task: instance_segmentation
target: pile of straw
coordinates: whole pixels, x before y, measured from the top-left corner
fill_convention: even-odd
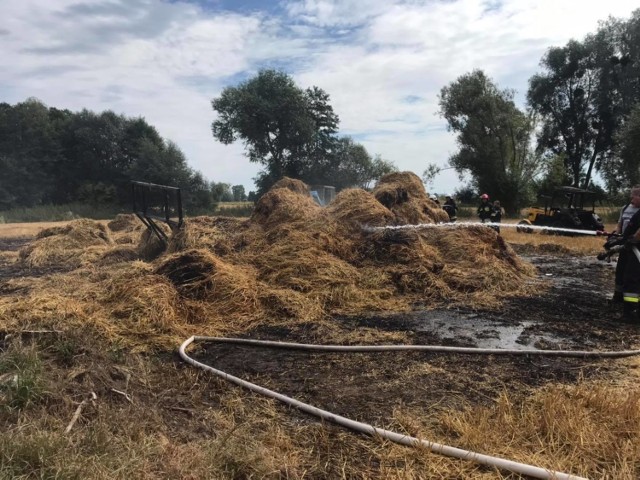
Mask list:
[[[85,263],[97,260],[107,248],[113,244],[110,234],[105,226],[92,220],[81,219],[73,221],[62,227],[54,227],[42,230],[33,242],[19,250],[19,261],[28,268],[41,267],[56,267],[66,269],[76,268]]]
[[[318,321],[336,314],[356,314],[365,311],[402,311],[416,306],[468,305],[494,307],[506,296],[525,293],[534,268],[520,260],[496,232],[484,226],[453,230],[437,229],[373,230],[365,228],[407,223],[434,223],[446,214],[428,198],[418,177],[408,172],[385,176],[371,193],[354,188],[339,193],[330,207],[322,208],[311,200],[307,186],[297,180],[283,179],[260,199],[250,220],[201,217],[189,219],[182,230],[172,234],[166,251],[147,230],[139,237],[137,246],[112,244],[110,231],[96,222],[78,221],[64,228],[45,231],[21,253],[21,261],[30,264],[46,261],[73,262],[91,272],[91,282],[68,292],[106,333],[167,346],[197,323],[201,334],[240,333],[258,324],[298,321]],[[111,225],[120,232],[138,229],[132,217],[119,217]],[[80,271],[66,282],[79,281],[89,275]],[[98,249],[93,256],[86,257],[88,249]]]

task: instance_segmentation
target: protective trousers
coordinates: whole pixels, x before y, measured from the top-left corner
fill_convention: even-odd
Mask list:
[[[623,290],[624,274],[628,255],[633,253],[623,250],[619,254],[618,259],[616,264],[615,275],[614,301],[623,301]]]
[[[623,292],[624,316],[630,319],[635,309],[637,311],[638,304],[640,300],[640,262],[633,251],[627,251],[624,268],[622,288]],[[631,248],[637,250],[637,246],[632,246]]]

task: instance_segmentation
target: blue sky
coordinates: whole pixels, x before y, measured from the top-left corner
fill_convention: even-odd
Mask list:
[[[225,147],[214,140],[209,129],[215,115],[209,103],[226,87],[254,75],[262,67],[280,68],[290,74],[302,89],[314,85],[324,89],[341,120],[340,134],[352,136],[374,154],[394,162],[399,168],[421,174],[430,162],[443,165],[456,149],[455,138],[438,115],[437,96],[440,89],[463,74],[480,67],[502,87],[515,89],[520,102],[545,50],[596,30],[598,21],[611,16],[627,18],[638,5],[636,0],[616,0],[609,2],[586,2],[582,0],[317,0],[292,1],[174,0],[1,0],[0,5],[0,100],[13,104],[34,96],[57,108],[104,110],[146,118],[164,137],[177,143],[188,159],[190,165],[211,180],[244,185],[248,192],[254,188],[252,179],[260,167],[247,161],[240,143]],[[449,170],[439,174],[428,190],[447,194],[461,185],[455,173]]]

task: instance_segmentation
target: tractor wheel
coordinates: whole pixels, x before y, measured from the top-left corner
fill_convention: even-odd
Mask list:
[[[533,233],[533,229],[529,227],[533,224],[528,220],[522,220],[517,224],[516,231],[520,233]]]
[[[566,225],[566,223],[560,220],[557,220],[550,225],[551,228],[560,228],[558,229],[567,228],[571,228]],[[548,234],[551,235],[568,235],[568,232],[557,231],[553,230],[550,230],[545,232]]]

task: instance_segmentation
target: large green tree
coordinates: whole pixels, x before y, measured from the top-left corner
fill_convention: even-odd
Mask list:
[[[582,41],[572,40],[563,47],[551,47],[540,60],[543,71],[530,78],[527,97],[529,105],[540,115],[542,126],[538,138],[538,151],[551,156],[563,156],[568,175],[573,186],[589,187],[595,171],[600,171],[611,193],[629,185],[629,178],[617,152],[616,145],[617,132],[624,125],[633,105],[640,100],[640,10],[636,10],[628,20],[610,18],[601,24],[596,32],[585,37]]]
[[[607,148],[607,133],[611,128],[596,106],[595,101],[600,84],[599,74],[592,44],[572,41],[564,47],[555,47],[548,50],[541,62],[545,72],[532,76],[527,95],[528,104],[541,116],[542,127],[538,136],[539,151],[548,151],[555,155],[563,155],[566,160],[566,167],[570,173],[573,186],[589,186],[595,163]]]
[[[253,78],[235,87],[226,87],[219,97],[212,100],[212,107],[219,115],[212,125],[212,131],[215,138],[226,145],[240,139],[244,144],[249,160],[263,165],[265,169],[258,177],[259,190],[263,191],[283,176],[302,178],[309,162],[323,156],[331,146],[331,137],[337,129],[339,119],[328,102],[329,96],[317,87],[304,90],[297,87],[290,75],[274,70],[262,70]]]
[[[479,69],[462,76],[441,90],[439,100],[441,114],[447,120],[449,129],[457,134],[458,151],[449,158],[449,163],[460,174],[465,173],[471,175],[473,185],[479,191],[491,193],[492,198],[499,199],[506,210],[514,213],[528,200],[532,181],[538,174],[542,166],[541,159],[530,149],[530,140],[534,127],[532,118],[518,109],[513,102],[513,92],[499,89],[489,77]]]

